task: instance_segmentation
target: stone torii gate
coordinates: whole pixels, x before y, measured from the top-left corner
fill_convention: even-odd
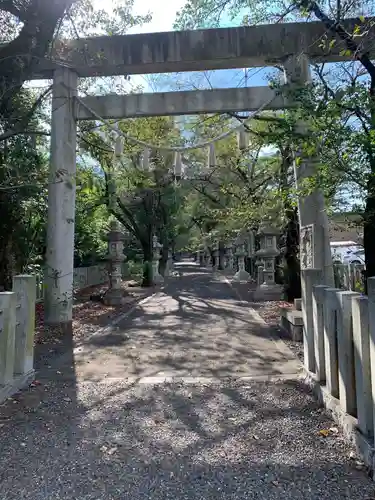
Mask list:
[[[53,78],[51,157],[48,202],[47,260],[45,284],[46,322],[60,325],[67,330],[71,329],[73,297],[73,270],[76,158],[76,121],[94,118],[76,99],[78,77],[143,74],[284,65],[288,81],[303,85],[310,80],[309,62],[340,61],[351,59],[341,49],[339,39],[327,53],[319,42],[323,36],[330,37],[322,23],[311,22],[214,29],[90,38],[73,41],[64,41],[56,45],[52,59],[41,61],[33,79]],[[115,95],[83,98],[83,102],[103,118],[117,119],[135,117],[250,111],[257,110],[274,95],[269,87],[244,88],[132,95]],[[300,222],[309,243],[309,255],[303,259],[307,267],[321,268],[324,284],[332,285],[332,268],[323,195],[319,190],[300,200]],[[315,169],[314,159],[305,157],[296,171],[297,187],[304,177],[314,175]],[[288,104],[282,96],[277,96],[266,109],[284,109]],[[345,23],[349,31],[355,28],[355,19]],[[300,123],[301,130],[307,127]]]

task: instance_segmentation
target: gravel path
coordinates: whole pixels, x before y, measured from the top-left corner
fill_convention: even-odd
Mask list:
[[[219,500],[256,499],[263,500],[284,499],[329,500],[350,499],[375,499],[375,488],[341,434],[324,411],[319,408],[303,385],[294,379],[273,381],[248,380],[217,376],[191,383],[181,382],[140,383],[126,378],[109,377],[93,381],[75,375],[65,362],[51,366],[51,371],[42,373],[39,382],[0,408],[0,500],[53,500],[64,499],[93,500],[160,499]],[[196,297],[221,304],[223,287],[205,275],[196,281]],[[193,275],[172,281],[167,293],[186,298],[187,286],[192,293]],[[150,331],[163,320],[146,308],[140,312]],[[171,329],[171,314],[167,314],[165,330]],[[149,350],[158,350],[160,346],[150,343]],[[230,290],[228,286],[226,300],[230,303]],[[156,307],[156,302],[150,299],[149,307]],[[203,313],[197,324],[202,329]],[[226,327],[221,319],[215,323]],[[212,314],[206,317],[212,323]]]

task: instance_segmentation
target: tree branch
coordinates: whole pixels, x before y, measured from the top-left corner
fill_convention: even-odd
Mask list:
[[[0,135],[0,142],[22,133],[24,129],[33,115],[35,111],[47,95],[51,92],[52,85],[45,90],[43,92],[33,104],[31,108],[22,119],[18,122],[14,128]]]
[[[332,32],[338,35],[345,43],[348,49],[352,52],[355,57],[366,69],[374,83],[375,81],[375,67],[370,58],[368,52],[361,52],[359,44],[356,43],[352,35],[348,33],[339,21],[334,21],[325,14],[314,0],[301,0],[300,5],[312,13]]]

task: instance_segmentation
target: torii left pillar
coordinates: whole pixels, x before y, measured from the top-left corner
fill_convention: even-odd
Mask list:
[[[52,106],[50,170],[48,192],[48,213],[47,244],[45,274],[45,322],[51,325],[56,325],[61,327],[63,331],[68,332],[72,330],[73,288],[75,207],[76,189],[76,123],[74,109],[74,98],[77,94],[77,88],[78,78],[76,73],[67,68],[59,68],[54,73]]]

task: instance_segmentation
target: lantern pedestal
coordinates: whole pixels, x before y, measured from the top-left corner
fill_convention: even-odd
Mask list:
[[[246,255],[244,241],[243,239],[237,239],[236,246],[237,246],[236,255],[238,259],[238,268],[239,268],[235,275],[234,274],[233,280],[238,281],[243,281],[247,282],[250,278],[250,274],[245,270],[245,257]]]

